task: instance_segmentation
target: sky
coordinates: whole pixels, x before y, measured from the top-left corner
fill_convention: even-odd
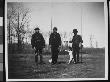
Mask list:
[[[52,18],[52,22],[53,28],[55,25],[58,29],[58,32],[61,33],[63,32],[72,33],[72,31],[74,28],[78,29],[78,34],[82,35],[83,43],[84,46],[86,47],[90,47],[90,35],[94,36],[93,37],[93,45],[95,48],[96,42],[97,40],[98,44],[98,47],[104,47],[105,45],[105,30],[104,13],[104,3],[102,2],[24,2],[23,5],[31,10],[30,15],[31,16],[30,27],[33,31],[36,25],[40,27],[41,32],[46,32],[50,31],[51,27],[51,20]],[[67,39],[68,39],[73,36],[68,36]],[[82,28],[82,34],[81,31],[81,26]],[[47,41],[48,43],[48,40]]]

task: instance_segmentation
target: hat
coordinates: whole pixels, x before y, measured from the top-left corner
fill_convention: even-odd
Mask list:
[[[77,29],[73,29],[73,33],[77,33],[78,32]]]
[[[33,30],[40,30],[38,27]]]
[[[53,30],[57,30],[57,27],[54,27]]]

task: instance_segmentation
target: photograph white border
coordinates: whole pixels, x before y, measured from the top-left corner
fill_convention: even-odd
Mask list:
[[[0,28],[4,27],[3,26],[3,17],[0,17]],[[0,44],[0,53],[3,53],[3,44]]]
[[[5,61],[6,75],[6,81],[73,81],[88,80],[108,80],[108,15],[107,4],[107,0],[5,0]],[[8,49],[7,42],[7,2],[55,2],[53,1],[57,2],[55,1],[60,2],[104,2],[104,10],[105,24],[105,78],[69,78],[67,79],[68,78],[61,79],[57,78],[59,79],[8,79],[8,51],[7,47]]]

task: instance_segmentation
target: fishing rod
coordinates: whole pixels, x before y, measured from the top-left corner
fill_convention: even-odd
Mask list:
[[[82,13],[83,10],[81,6],[81,39],[82,37],[82,23],[83,11]],[[82,42],[81,44],[81,64],[82,62]]]

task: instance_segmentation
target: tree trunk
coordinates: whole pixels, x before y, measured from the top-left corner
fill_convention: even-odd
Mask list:
[[[20,51],[20,44],[21,46],[20,41],[20,34],[19,23],[19,11],[18,13],[18,27],[17,31],[18,37],[18,54]]]

